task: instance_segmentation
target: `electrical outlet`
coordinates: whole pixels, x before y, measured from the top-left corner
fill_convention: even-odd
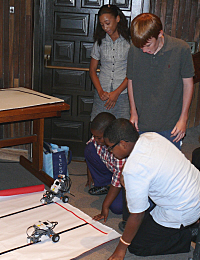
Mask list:
[[[14,6],[10,6],[10,13],[12,13],[13,15],[14,11]]]
[[[195,52],[195,42],[187,42],[191,49],[191,53],[194,54]]]

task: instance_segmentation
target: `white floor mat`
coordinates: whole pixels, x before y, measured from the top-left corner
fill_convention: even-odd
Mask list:
[[[0,237],[0,259],[13,260],[19,259],[22,260],[32,259],[36,260],[65,259],[72,259],[95,247],[114,239],[120,237],[120,234],[114,230],[94,220],[83,212],[67,203],[63,203],[61,200],[57,199],[55,203],[41,206],[40,200],[44,192],[37,192],[28,194],[11,196],[3,197],[5,196],[0,197],[0,224],[1,228]],[[38,221],[47,221],[57,221],[58,225],[54,228],[54,232],[60,235],[60,240],[55,243],[47,236],[42,236],[42,242],[29,245],[27,245],[27,238],[26,231],[28,227],[38,223]]]

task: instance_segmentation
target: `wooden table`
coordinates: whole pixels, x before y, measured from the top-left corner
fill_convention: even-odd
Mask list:
[[[15,138],[3,139],[0,140],[0,148],[24,144],[32,143],[32,162],[23,156],[20,156],[20,164],[45,184],[50,187],[54,180],[42,170],[43,166],[43,150],[44,128],[44,118],[56,117],[61,115],[61,111],[65,110],[69,110],[70,106],[60,99],[53,97],[31,90],[24,88],[16,88],[12,89],[4,89],[0,91],[0,123],[16,122],[29,120],[33,120],[33,131],[32,135]],[[30,97],[30,106],[26,104],[27,102],[27,97]],[[18,104],[19,98],[21,96],[20,105]],[[8,107],[10,102],[10,104],[13,104]]]

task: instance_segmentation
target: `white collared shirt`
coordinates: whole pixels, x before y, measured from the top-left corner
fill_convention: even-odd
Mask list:
[[[140,136],[124,167],[123,173],[124,177],[126,192],[128,206],[130,213],[139,213],[144,211],[149,207],[148,196],[153,200],[156,206],[150,213],[155,221],[162,226],[174,228],[178,228],[182,225],[186,226],[191,224],[198,220],[200,216],[200,172],[190,162],[179,149],[168,140],[157,133],[148,132],[150,133],[145,133]]]

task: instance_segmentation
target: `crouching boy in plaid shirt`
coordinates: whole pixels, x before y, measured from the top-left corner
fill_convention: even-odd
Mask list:
[[[107,194],[103,203],[101,213],[93,218],[96,220],[104,219],[104,223],[106,221],[109,213],[109,209],[116,214],[122,214],[123,210],[122,192],[121,187],[120,180],[120,176],[121,170],[126,159],[118,160],[120,159],[115,158],[105,145],[103,137],[104,131],[109,124],[114,120],[115,120],[115,116],[110,113],[106,112],[102,112],[95,117],[91,124],[91,132],[93,135],[91,139],[87,143],[85,150],[85,157],[87,165],[87,169],[88,179],[86,185],[90,187],[92,183],[95,187],[90,188],[88,192],[92,195],[96,195]]]

